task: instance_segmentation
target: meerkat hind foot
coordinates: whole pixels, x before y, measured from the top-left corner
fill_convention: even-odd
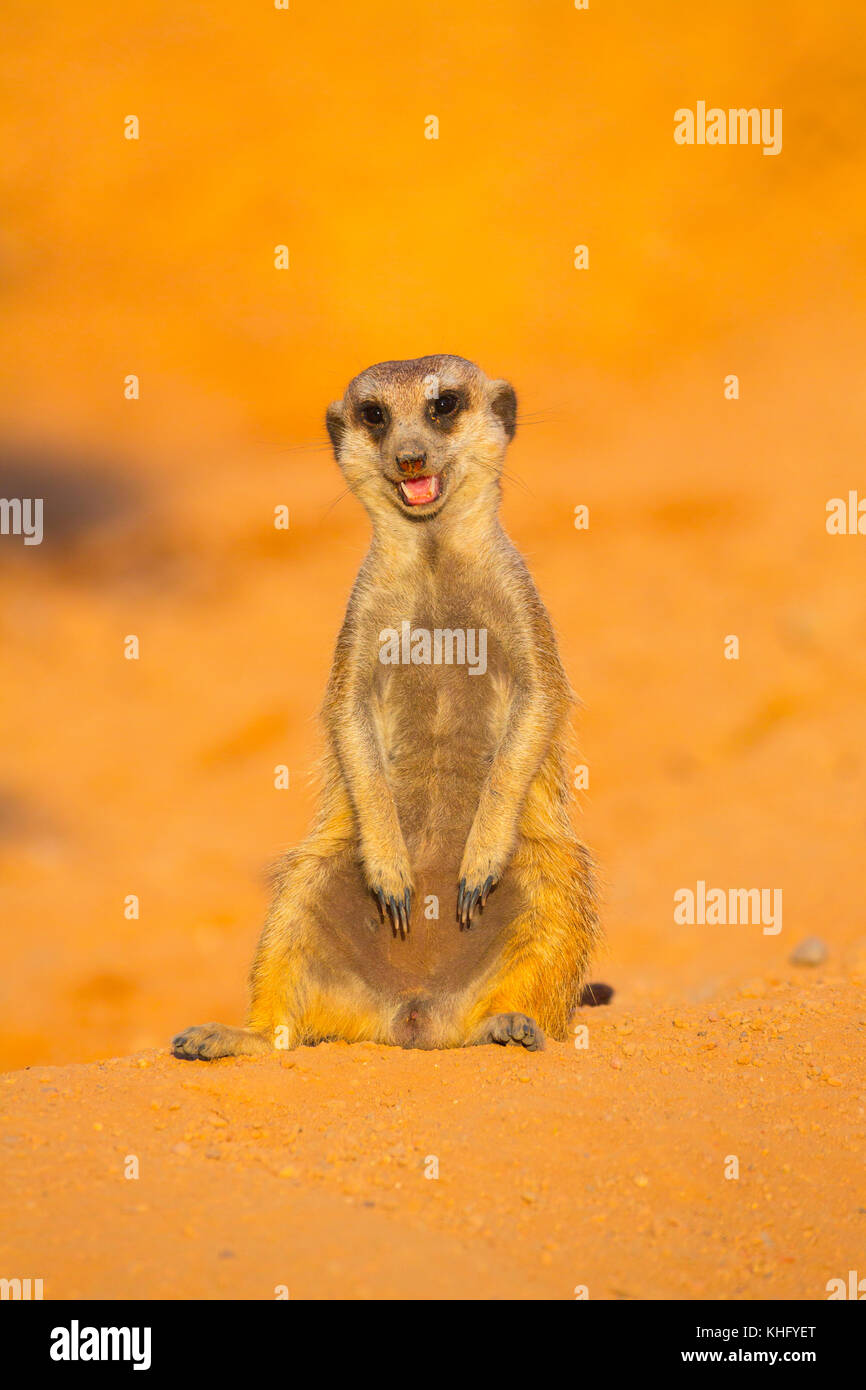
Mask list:
[[[474,1040],[475,1045],[494,1043],[501,1045],[517,1044],[531,1051],[543,1050],[545,1045],[544,1034],[532,1018],[520,1013],[505,1013],[492,1016],[484,1020]]]
[[[214,1060],[225,1057],[245,1055],[257,1055],[269,1052],[272,1048],[264,1037],[247,1029],[232,1027],[216,1023],[210,1023],[189,1028],[172,1039],[172,1052],[175,1057],[185,1060]]]

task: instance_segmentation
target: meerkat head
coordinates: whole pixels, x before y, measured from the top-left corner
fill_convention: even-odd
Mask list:
[[[497,494],[505,450],[516,429],[516,396],[506,381],[488,379],[477,366],[465,359],[445,354],[402,361],[389,361],[369,367],[351,381],[342,400],[330,405],[325,419],[336,459],[350,487],[374,519],[394,516],[395,511],[412,522],[429,521],[450,507],[463,509],[477,499]]]

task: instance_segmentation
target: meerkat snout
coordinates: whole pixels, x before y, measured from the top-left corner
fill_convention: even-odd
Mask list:
[[[414,453],[404,453],[396,455],[397,466],[401,473],[408,475],[422,474],[426,465],[427,457],[426,452]]]
[[[444,511],[454,522],[478,511],[495,510],[504,452],[515,431],[516,397],[507,381],[490,381],[476,365],[465,359],[448,354],[401,361],[384,362],[366,369],[351,381],[342,400],[330,405],[325,419],[335,456],[351,488],[376,523],[393,524],[394,509],[412,522],[434,522]]]

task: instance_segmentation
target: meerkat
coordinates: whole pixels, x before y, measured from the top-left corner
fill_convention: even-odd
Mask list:
[[[193,1026],[172,1040],[176,1057],[213,1059],[339,1039],[431,1049],[509,1042],[534,1051],[566,1037],[598,932],[593,862],[570,824],[569,711],[573,700],[546,608],[498,517],[505,452],[516,430],[516,392],[460,356],[440,355],[374,365],[359,374],[327,412],[326,424],[338,466],[372,521],[373,537],[352,591],[337,645],[323,710],[326,739],[317,812],[309,836],[283,859],[251,972],[247,1027]]]

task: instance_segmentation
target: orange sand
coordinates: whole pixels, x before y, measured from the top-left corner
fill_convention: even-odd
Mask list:
[[[756,982],[729,1006],[591,1011],[589,1050],[554,1044],[542,1055],[490,1048],[435,1054],[333,1043],[271,1059],[185,1064],[153,1052],[104,1063],[32,1070],[3,1077],[5,1192],[14,1194],[1,1246],[3,1267],[45,1279],[45,1298],[273,1298],[279,1284],[294,1298],[573,1298],[581,1285],[592,1298],[826,1299],[826,1282],[863,1265],[864,1194],[863,1018],[844,983],[827,979],[808,986]],[[723,1176],[731,1154],[739,1159],[739,1179]],[[130,1157],[138,1158],[139,1178],[126,1178]]]

